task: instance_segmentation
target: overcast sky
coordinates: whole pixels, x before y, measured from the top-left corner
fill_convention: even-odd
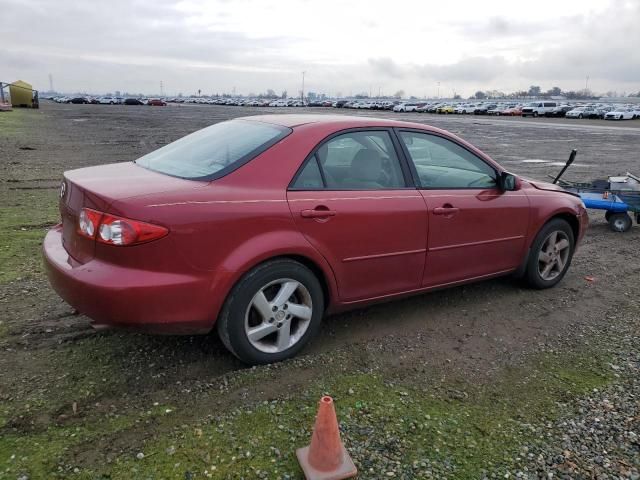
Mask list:
[[[48,90],[50,73],[56,90],[67,92],[130,92],[159,93],[161,80],[166,95],[201,93],[259,93],[269,89],[294,95],[301,89],[301,71],[306,71],[305,91],[347,95],[363,92],[391,94],[402,88],[408,95],[435,96],[439,86],[441,96],[451,96],[454,91],[468,97],[478,89],[511,91],[537,85],[544,88],[584,89],[587,75],[589,88],[599,93],[609,90],[636,92],[640,90],[640,0],[542,0],[530,1],[500,0],[414,0],[83,0],[2,0],[0,8],[0,81],[27,80],[40,90]]]

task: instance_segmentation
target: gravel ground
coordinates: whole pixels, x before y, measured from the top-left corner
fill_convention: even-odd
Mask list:
[[[532,479],[592,479],[605,480],[640,479],[640,355],[638,348],[640,336],[619,327],[617,338],[620,349],[615,352],[613,361],[610,365],[616,377],[625,379],[603,390],[594,389],[593,393],[580,399],[570,407],[576,413],[564,416],[558,421],[534,428],[535,433],[542,441],[541,445],[523,446],[517,467],[510,477]],[[488,478],[498,478],[495,474]]]

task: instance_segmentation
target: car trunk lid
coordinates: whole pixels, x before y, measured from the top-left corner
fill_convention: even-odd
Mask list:
[[[203,187],[207,183],[181,179],[148,170],[131,162],[85,168],[66,172],[61,186],[59,204],[63,230],[62,240],[64,248],[72,258],[81,263],[85,263],[95,257],[95,241],[78,233],[78,218],[83,207],[109,213],[110,205],[117,200],[178,190]]]

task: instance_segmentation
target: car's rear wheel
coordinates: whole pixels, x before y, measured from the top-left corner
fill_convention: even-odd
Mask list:
[[[562,219],[553,219],[542,228],[533,242],[528,259],[525,277],[529,285],[534,288],[541,289],[553,287],[562,280],[570,265],[574,250],[575,242],[573,232],[570,225]]]
[[[324,297],[322,288],[316,276],[305,266],[292,260],[282,259],[267,262],[255,268],[245,275],[234,288],[226,301],[217,324],[218,333],[225,346],[242,361],[249,364],[263,364],[277,362],[296,355],[315,334],[319,328],[324,309]]]
[[[607,219],[611,230],[615,232],[625,232],[629,230],[632,226],[632,218],[625,212],[611,213]]]

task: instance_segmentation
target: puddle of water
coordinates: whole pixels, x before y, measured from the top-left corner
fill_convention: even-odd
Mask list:
[[[528,159],[524,160],[521,160],[521,163],[550,163],[549,161],[540,159]]]
[[[573,163],[572,166],[577,167],[589,168],[592,166],[587,164]],[[567,163],[565,162],[551,162],[550,165],[555,166],[563,166]]]
[[[83,119],[72,119],[72,121],[77,122],[83,122],[89,120],[85,118],[81,118]]]

